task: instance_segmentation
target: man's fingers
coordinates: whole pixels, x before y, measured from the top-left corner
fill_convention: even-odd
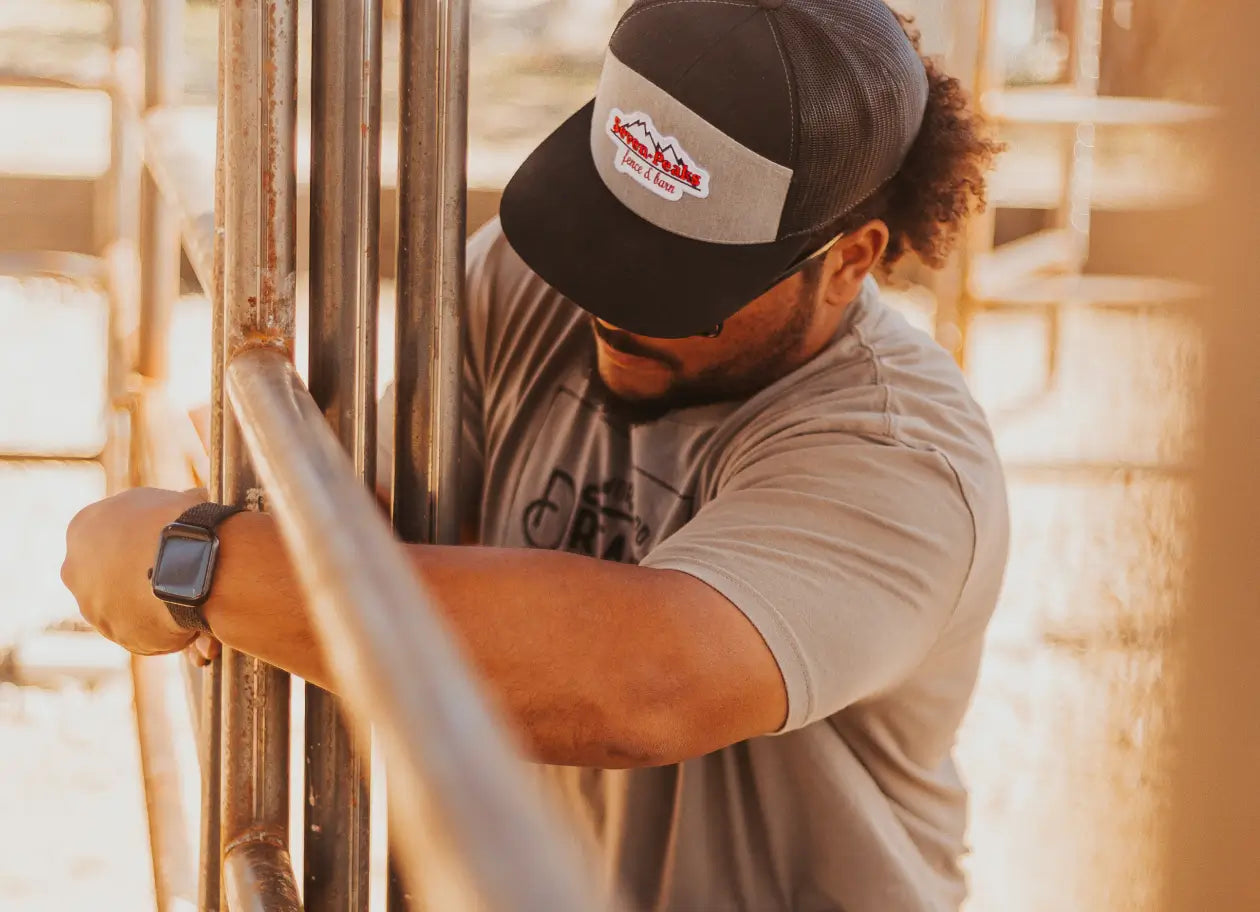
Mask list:
[[[188,650],[188,656],[195,666],[203,666],[208,664],[219,655],[221,648],[219,641],[207,635],[199,635]]]

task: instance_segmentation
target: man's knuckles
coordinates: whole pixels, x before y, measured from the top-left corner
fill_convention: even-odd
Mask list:
[[[152,593],[145,571],[150,566],[160,529],[202,498],[194,492],[183,493],[151,488],[135,488],[82,508],[69,523],[66,534],[66,555],[61,568],[61,580],[74,597],[84,618],[106,638],[142,655],[175,652],[191,643],[196,634],[178,628],[164,605]]]

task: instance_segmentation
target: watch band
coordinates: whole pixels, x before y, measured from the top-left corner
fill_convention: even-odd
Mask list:
[[[228,518],[245,510],[242,506],[220,504],[212,502],[203,502],[188,509],[176,519],[177,523],[202,527],[209,531],[214,531],[218,525]],[[164,601],[173,619],[182,629],[195,630],[208,634],[212,633],[200,607]]]
[[[221,504],[213,502],[202,502],[190,508],[178,517],[176,521],[180,523],[199,526],[212,531],[223,521],[236,513],[243,512],[246,508],[241,506]]]
[[[187,630],[194,630],[208,634],[213,634],[199,607],[170,602],[164,602],[170,614],[180,628]]]

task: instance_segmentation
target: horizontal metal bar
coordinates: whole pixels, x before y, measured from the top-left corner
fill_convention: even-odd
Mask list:
[[[121,675],[127,671],[127,657],[106,640],[72,629],[46,629],[32,635],[21,635],[13,645],[0,648],[0,680],[26,686],[53,689],[64,687],[70,681],[90,689]]]
[[[971,269],[970,281],[973,297],[983,300],[999,298],[1005,290],[1042,273],[1068,269],[1072,265],[1075,252],[1073,234],[1065,229],[1052,228],[1037,232],[996,247],[988,252],[977,255]]]
[[[1038,86],[1009,88],[986,91],[981,98],[981,107],[985,114],[1001,123],[1016,124],[1074,126],[1085,123],[1101,126],[1152,127],[1196,125],[1217,117],[1220,112],[1209,106],[1153,98],[1105,96],[1081,92],[1072,88],[1046,88]]]
[[[1066,480],[1093,480],[1112,481],[1118,476],[1143,475],[1190,479],[1196,470],[1192,463],[1152,463],[1094,460],[1050,460],[1038,462],[1026,460],[1015,460],[1003,462],[1003,470],[1008,478],[1022,482],[1040,482],[1061,483]]]
[[[986,310],[1002,310],[1071,307],[1098,309],[1173,308],[1199,303],[1203,295],[1202,288],[1192,283],[1172,279],[1144,276],[1090,274],[1027,276],[1002,288],[994,289],[995,295],[990,299],[976,299],[976,305]]]
[[[78,463],[101,463],[105,457],[105,453],[81,454],[30,453],[15,451],[0,453],[0,462],[55,462]]]
[[[86,285],[98,284],[106,279],[106,265],[101,257],[87,254],[56,250],[30,250],[26,251],[0,251],[0,275],[16,278],[48,277]]]
[[[107,49],[85,56],[68,66],[60,64],[49,67],[30,66],[19,64],[0,67],[0,86],[8,88],[51,88],[108,91],[112,84],[113,56]]]
[[[205,168],[206,157],[197,126],[205,120],[178,107],[159,107],[150,112],[143,120],[144,156],[149,170],[166,200],[177,211],[185,250],[196,275],[207,295],[214,296],[214,174]]]
[[[416,890],[436,875],[465,874],[491,909],[575,912],[605,908],[575,836],[560,820],[529,777],[379,510],[290,363],[278,352],[257,348],[235,356],[227,371],[227,392],[282,533],[292,553],[304,555],[296,568],[308,601],[312,621],[339,690],[360,717],[376,723],[388,766],[391,825],[409,881]],[[453,848],[455,867],[434,862],[435,843]],[[430,810],[443,838],[431,839],[421,809]]]

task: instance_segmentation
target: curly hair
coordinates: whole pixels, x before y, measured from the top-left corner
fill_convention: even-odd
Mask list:
[[[985,176],[1003,145],[992,138],[986,120],[971,107],[969,97],[959,80],[944,73],[933,59],[924,57],[929,89],[922,127],[900,170],[876,193],[828,227],[825,240],[878,218],[889,227],[890,240],[881,264],[886,269],[911,251],[930,267],[942,267],[969,214],[982,211],[986,204]],[[920,50],[920,35],[909,18],[899,16],[916,50]]]

